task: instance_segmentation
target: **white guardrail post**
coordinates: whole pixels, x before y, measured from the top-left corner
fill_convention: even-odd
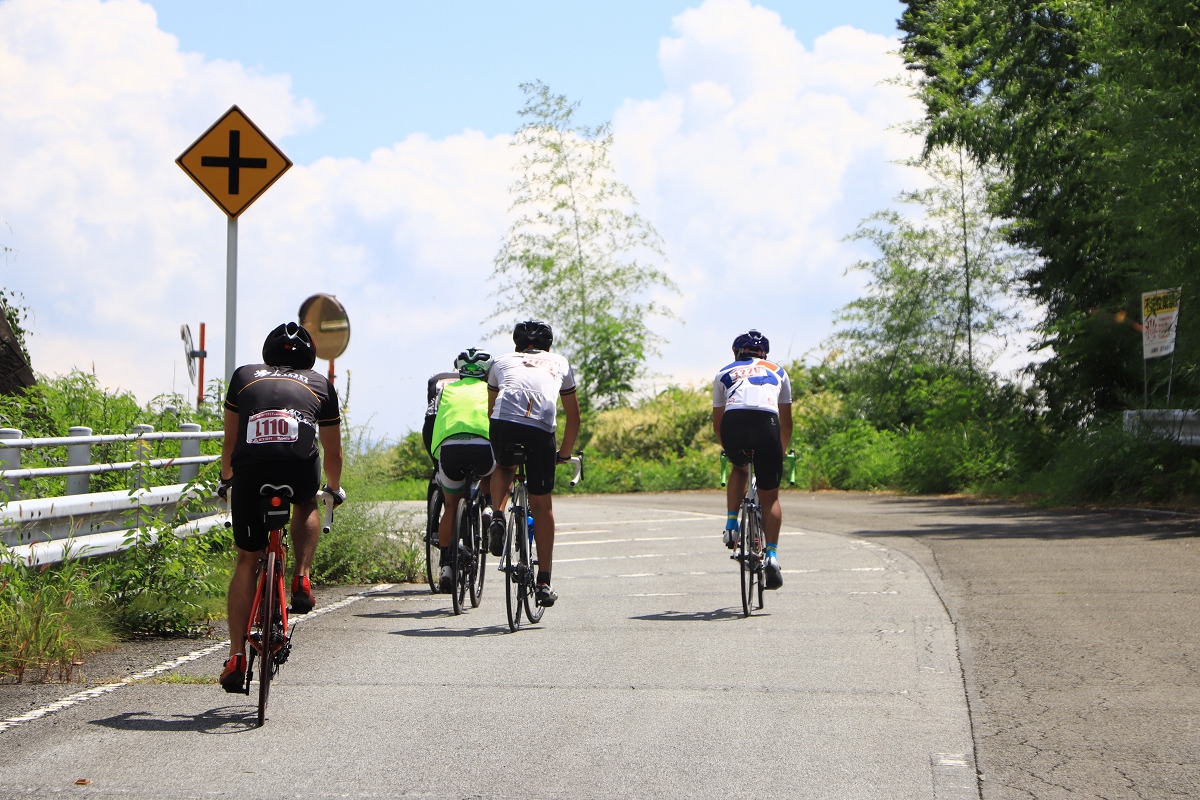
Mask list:
[[[19,469],[21,460],[19,449],[0,446],[0,469]],[[19,479],[13,478],[0,481],[0,501],[14,501],[19,499]],[[19,429],[7,428],[0,428],[0,440],[9,439],[22,439],[22,433]]]
[[[180,441],[180,457],[192,457],[199,456],[201,451],[200,440],[196,439],[185,439]],[[181,483],[187,484],[199,476],[200,464],[188,464],[180,467],[179,479]],[[197,433],[201,432],[201,425],[194,423],[182,423],[178,426],[183,433]]]
[[[140,439],[134,441],[133,456],[134,460],[141,462],[150,460],[150,449],[149,442]],[[146,488],[148,483],[144,468],[139,465],[134,472],[134,489]],[[134,427],[134,433],[140,436],[153,432],[154,426],[147,424],[139,424]]]
[[[91,464],[91,451],[92,447],[90,443],[74,445],[67,445],[67,466],[82,466]],[[66,476],[66,495],[72,495],[87,494],[90,490],[90,475],[83,474]],[[90,427],[82,426],[74,426],[69,428],[69,437],[86,437],[91,436],[93,432]]]

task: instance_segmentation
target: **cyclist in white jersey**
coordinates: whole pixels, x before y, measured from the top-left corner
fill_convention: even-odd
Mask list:
[[[513,334],[516,352],[497,357],[488,372],[490,439],[498,465],[492,477],[492,497],[495,508],[489,532],[489,550],[498,558],[503,552],[505,525],[503,511],[515,473],[514,445],[522,443],[526,455],[525,468],[538,557],[538,572],[535,591],[538,604],[549,607],[555,603],[557,595],[550,586],[555,529],[552,504],[555,467],[569,458],[579,432],[580,416],[575,379],[569,361],[560,355],[549,352],[553,342],[552,329],[544,322],[532,320],[518,323]],[[561,397],[567,421],[561,447],[556,446],[556,402]]]
[[[723,540],[730,549],[736,547],[738,528],[738,511],[748,483],[750,455],[752,451],[758,492],[763,514],[763,529],[767,540],[765,566],[767,590],[782,587],[782,574],[777,555],[779,534],[782,522],[779,492],[783,469],[783,458],[792,434],[791,395],[790,379],[783,368],[764,359],[769,351],[769,340],[755,329],[735,338],[733,345],[735,361],[718,371],[713,386],[713,424],[716,435],[733,467],[727,485],[727,519]]]

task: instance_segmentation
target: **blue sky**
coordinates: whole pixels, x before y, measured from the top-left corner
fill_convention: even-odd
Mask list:
[[[899,128],[922,110],[895,78],[902,75],[894,23],[902,7],[891,0],[834,3],[715,0],[578,3],[350,3],[100,0],[0,0],[0,164],[0,242],[13,250],[0,266],[0,286],[23,293],[32,312],[30,350],[35,370],[52,374],[82,368],[146,400],[164,391],[187,391],[179,325],[208,322],[209,375],[223,362],[225,218],[173,162],[230,105],[237,103],[297,164],[240,218],[237,361],[256,361],[262,337],[314,291],[335,293],[349,309],[353,336],[338,371],[352,378],[351,419],[391,438],[421,425],[425,381],[467,346],[512,347],[487,317],[497,302],[488,276],[512,215],[510,193],[519,154],[511,145],[524,81],[540,79],[580,103],[585,123],[613,122],[615,177],[628,185],[665,243],[662,267],[681,291],[658,298],[676,317],[651,323],[666,340],[639,387],[644,391],[708,382],[738,332],[754,326],[769,334],[781,361],[820,351],[832,331],[835,312],[862,292],[862,275],[847,269],[872,252],[847,238],[859,221],[922,181],[918,172],[897,163],[919,151],[919,142]]]
[[[419,132],[438,139],[470,128],[491,135],[510,133],[519,125],[520,83],[537,79],[582,104],[581,117],[593,124],[608,120],[625,99],[657,97],[666,87],[657,59],[659,39],[671,33],[671,19],[696,3],[679,0],[609,0],[590,2],[497,1],[405,2],[244,2],[240,0],[152,0],[160,28],[178,37],[183,49],[237,62],[262,72],[290,74],[294,93],[313,100],[323,119],[317,127],[288,139],[288,156],[301,163],[323,156],[367,158],[371,151]],[[892,37],[903,5],[895,0],[787,0],[762,3],[777,14],[807,48],[820,35],[842,24]]]

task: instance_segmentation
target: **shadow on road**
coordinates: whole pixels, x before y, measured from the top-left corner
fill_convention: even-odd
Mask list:
[[[507,625],[492,625],[494,626],[460,629],[440,628],[393,631],[391,635],[396,635],[416,637],[467,637],[497,635],[510,633]]]
[[[740,619],[744,616],[740,610],[730,609],[719,609],[711,611],[681,612],[669,611],[653,614],[629,617],[632,619],[654,621],[692,622],[697,621],[714,621]],[[754,616],[768,616],[770,615],[761,611]]]
[[[397,619],[401,618],[420,619],[427,619],[454,616],[451,607],[440,608],[404,611],[396,610],[354,614],[355,617],[385,619]]]
[[[146,712],[126,712],[109,718],[91,721],[90,724],[97,725],[119,730],[165,732],[197,732],[211,734],[226,734],[243,732],[257,728],[257,709],[249,707],[220,707],[193,715],[171,715],[167,717],[154,716]]]
[[[852,533],[863,537],[894,535],[951,539],[1031,539],[1054,540],[1133,537],[1154,540],[1200,537],[1200,518],[1153,510],[1126,509],[1036,509],[996,502],[984,502],[961,498],[890,497],[880,503],[885,512],[893,510],[909,515],[927,515],[941,519],[907,529],[891,527],[885,530],[859,529]],[[946,521],[947,516],[959,517],[959,521]]]

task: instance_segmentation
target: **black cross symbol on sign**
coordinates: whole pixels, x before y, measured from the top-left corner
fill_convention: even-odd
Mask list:
[[[203,156],[201,160],[201,167],[223,167],[228,168],[228,193],[232,195],[239,194],[240,185],[239,174],[240,169],[267,169],[267,158],[245,158],[240,155],[240,130],[229,130],[229,157],[209,156]]]

